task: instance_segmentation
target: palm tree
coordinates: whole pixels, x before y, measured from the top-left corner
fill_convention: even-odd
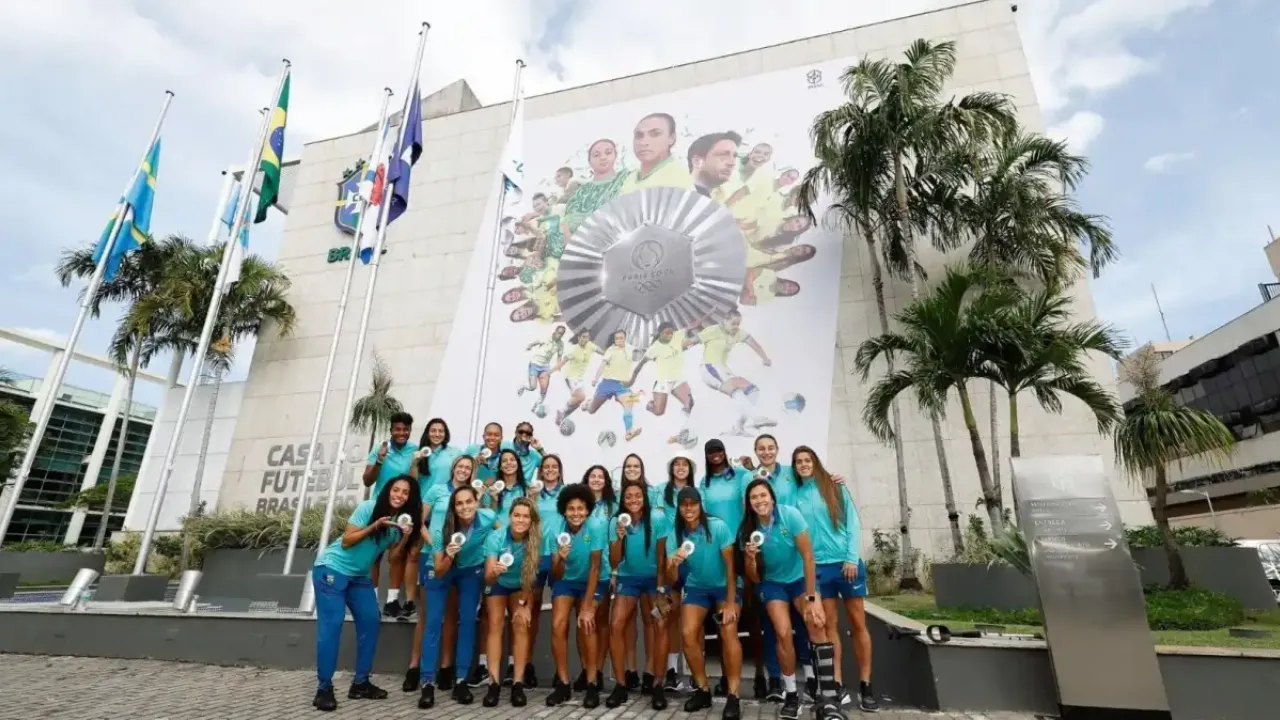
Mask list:
[[[1167,555],[1171,588],[1179,589],[1189,587],[1189,581],[1179,548],[1169,524],[1167,512],[1167,464],[1200,456],[1218,463],[1224,462],[1234,450],[1234,435],[1220,420],[1208,411],[1179,404],[1170,392],[1161,385],[1159,359],[1148,345],[1120,363],[1121,378],[1131,384],[1136,394],[1135,398],[1125,405],[1125,411],[1113,434],[1115,455],[1122,468],[1133,478],[1154,483],[1153,515]]]
[[[1070,153],[1065,143],[1016,129],[995,135],[992,142],[978,142],[956,149],[971,166],[967,192],[954,195],[954,204],[943,208],[941,221],[953,235],[970,237],[969,263],[991,267],[1020,280],[1029,280],[1050,288],[1070,285],[1087,269],[1096,279],[1105,265],[1114,260],[1117,254],[1109,227],[1104,217],[1082,213],[1070,196],[1088,171],[1087,159]],[[990,395],[993,484],[1000,487],[1000,477],[997,393],[993,384]]]
[[[157,353],[175,349],[168,338],[154,331],[154,322],[159,319],[149,315],[144,308],[157,306],[154,300],[164,282],[167,271],[197,250],[192,240],[180,235],[170,235],[160,240],[145,243],[124,259],[115,277],[101,283],[91,305],[91,315],[98,317],[104,302],[121,302],[129,305],[118,323],[110,345],[109,355],[127,378],[127,389],[119,433],[107,486],[104,508],[111,508],[121,471],[124,451],[128,435],[136,378],[140,368],[148,366]],[[65,288],[75,280],[90,278],[95,270],[94,245],[64,252],[55,270],[59,282]],[[104,510],[92,548],[99,552],[104,545],[110,517],[109,510]]]
[[[4,485],[9,478],[13,468],[14,461],[22,450],[24,444],[29,438],[29,412],[9,400],[0,400],[0,486]],[[16,377],[9,369],[0,367],[0,384],[8,385],[13,383]]]
[[[388,364],[375,350],[373,356],[371,386],[368,394],[357,400],[352,409],[350,428],[358,432],[370,432],[369,450],[372,451],[377,441],[379,433],[390,426],[391,417],[404,409],[402,403],[391,394],[394,379]],[[340,447],[339,452],[344,452]]]
[[[916,300],[895,316],[902,331],[883,333],[860,344],[854,364],[864,381],[880,356],[891,362],[901,355],[904,368],[887,372],[871,389],[862,417],[869,430],[882,441],[891,439],[894,432],[888,420],[889,409],[896,397],[907,390],[914,390],[921,411],[928,416],[945,417],[948,394],[954,390],[959,397],[986,508],[994,533],[1004,526],[997,491],[992,482],[969,393],[969,382],[982,373],[986,349],[1016,343],[1006,318],[1017,297],[1016,290],[1007,283],[994,282],[987,270],[980,268],[951,267],[934,290]]]
[[[270,325],[281,338],[291,334],[296,323],[296,311],[287,299],[291,281],[276,265],[255,255],[247,255],[242,262],[239,280],[226,288],[220,304],[215,326],[219,334],[203,361],[214,378],[191,495],[189,515],[199,515],[201,488],[218,398],[223,379],[232,362],[236,345],[248,338],[257,337]],[[161,291],[134,306],[152,319],[152,328],[168,345],[184,353],[195,353],[212,298],[225,246],[219,243],[185,255],[169,267]],[[189,547],[184,547],[183,568],[189,556]]]

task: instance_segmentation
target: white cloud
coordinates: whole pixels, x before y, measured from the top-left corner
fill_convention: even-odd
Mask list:
[[[1172,169],[1175,165],[1183,163],[1190,160],[1194,157],[1194,153],[1188,152],[1171,152],[1167,153],[1158,154],[1147,159],[1143,165],[1144,169],[1153,173],[1162,173],[1167,172]]]
[[[1065,140],[1073,153],[1083,154],[1089,146],[1101,133],[1105,125],[1105,119],[1097,113],[1090,111],[1081,111],[1075,113],[1064,121],[1051,127],[1046,131],[1049,137],[1059,140]]]

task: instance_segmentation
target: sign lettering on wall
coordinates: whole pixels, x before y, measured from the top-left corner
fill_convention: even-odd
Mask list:
[[[255,512],[269,512],[295,508],[298,483],[302,481],[305,465],[310,453],[310,444],[302,443],[273,445],[268,451],[265,458],[268,469],[262,472],[255,508]],[[305,503],[307,507],[326,500],[332,479],[334,456],[326,456],[323,444],[317,444],[315,461],[313,465],[313,476],[308,483]],[[362,459],[345,465],[343,475],[339,482],[337,499],[339,504],[349,504],[363,500],[365,491],[361,479],[364,463]]]

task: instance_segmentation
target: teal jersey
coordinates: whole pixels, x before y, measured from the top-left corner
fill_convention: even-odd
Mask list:
[[[334,571],[350,577],[359,577],[368,575],[380,554],[401,540],[401,531],[397,528],[389,528],[379,538],[377,532],[349,547],[343,547],[341,534],[318,555],[314,565],[326,567]],[[353,525],[363,528],[371,523],[375,500],[365,500],[358,505],[348,519],[348,525]]]
[[[428,526],[432,531],[442,526],[449,507],[449,502],[455,488],[450,484],[444,485],[433,485],[427,492],[423,499],[424,513],[428,511]]]
[[[574,582],[582,582],[588,579],[591,553],[601,552],[600,576],[602,580],[609,575],[607,551],[607,524],[601,518],[592,516],[588,518],[576,533],[572,533],[572,542],[570,552],[565,561],[565,568],[562,580]],[[566,523],[562,517],[557,515],[556,523],[546,523],[544,533],[544,547],[549,547],[550,552],[558,552],[557,536],[563,532],[568,532]]]
[[[479,462],[478,455],[481,449],[486,447],[482,444],[471,444],[464,449],[462,454],[476,459],[476,466],[475,477],[487,482],[497,474],[499,454],[503,450],[514,449],[511,441],[504,441],[499,444],[499,449],[495,451],[483,462]]]
[[[663,510],[673,522],[676,516],[679,487],[672,487],[671,500],[670,504],[666,502],[666,490],[668,483],[664,483],[657,486],[650,488],[650,504],[652,508]]]
[[[618,510],[618,506],[616,502],[612,505],[607,503],[603,500],[598,500],[591,513],[591,517],[600,519],[607,524],[613,517]]]
[[[439,485],[447,486],[451,483],[452,467],[457,458],[462,456],[462,451],[456,447],[446,446],[445,447],[433,450],[427,460],[429,472],[427,476],[419,479],[421,493],[424,501],[431,487]]]
[[[476,515],[469,527],[464,529],[460,528],[455,531],[463,533],[466,538],[461,550],[454,558],[454,568],[471,568],[482,564],[484,560],[484,545],[490,534],[494,532],[495,514],[491,509],[477,509]],[[443,536],[445,522],[441,521],[439,525],[431,529],[432,543],[432,550],[442,555],[451,538]]]
[[[767,477],[774,492],[777,505],[795,506],[795,476],[791,467],[777,462],[772,471]],[[760,471],[759,467],[753,474],[753,480]]]
[[[705,518],[705,525],[685,533],[683,540],[679,537],[678,531],[683,520],[675,520],[667,538],[667,556],[675,555],[684,540],[692,541],[695,547],[694,552],[684,562],[689,568],[686,583],[687,587],[710,590],[726,588],[726,568],[722,554],[724,550],[733,548],[735,540],[726,523],[717,517],[709,516]],[[709,529],[710,538],[706,535]]]
[[[522,450],[519,445],[513,443],[512,446],[520,460],[522,472],[525,478],[526,483],[531,482],[536,478],[543,456],[539,450],[531,447],[527,447]]]
[[[544,524],[550,519],[558,517],[558,512],[557,503],[559,495],[565,486],[563,482],[558,482],[552,490],[544,486],[541,490],[536,493],[536,501],[540,518]]]
[[[814,481],[811,479],[797,485],[795,493],[796,505],[803,515],[808,525],[816,564],[843,563],[857,563],[860,558],[861,531],[859,518],[852,498],[844,486],[840,486],[840,497],[843,502],[842,522],[838,528],[832,522],[828,508]]]
[[[644,527],[639,522],[626,529],[626,536],[624,540],[617,540],[618,517],[611,518],[609,525],[609,543],[623,542],[623,559],[618,568],[619,577],[650,578],[657,578],[657,548],[660,541],[665,541],[672,529],[666,514],[659,510],[651,509],[649,541],[646,545]],[[668,547],[668,555],[672,552]]]
[[[703,502],[707,513],[721,519],[727,526],[731,534],[736,535],[744,514],[744,499],[745,491],[752,479],[751,473],[744,468],[729,467],[726,471],[705,479],[699,488],[703,498]]]
[[[764,581],[785,584],[804,579],[804,562],[796,544],[796,538],[808,531],[808,525],[800,510],[792,507],[777,505],[768,525],[762,524],[758,529],[766,536],[759,553],[764,565]]]
[[[504,528],[509,520],[510,510],[516,499],[526,496],[525,488],[518,486],[505,488],[501,494],[496,497],[490,492],[483,493],[482,506],[492,509],[497,513],[497,520]]]
[[[484,544],[484,555],[486,560],[491,559],[497,562],[504,553],[510,553],[513,557],[513,564],[499,575],[497,584],[505,588],[516,589],[521,588],[522,567],[526,553],[525,541],[514,539],[508,527],[502,530],[490,533]]]
[[[413,461],[413,454],[420,448],[416,443],[408,442],[398,448],[389,442],[388,452],[379,470],[378,475],[372,490],[372,497],[377,498],[387,483],[392,479],[399,476],[409,474]],[[370,452],[367,459],[367,464],[371,466],[377,463],[380,444]]]

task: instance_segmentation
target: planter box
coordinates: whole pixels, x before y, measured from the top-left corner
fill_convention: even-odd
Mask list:
[[[1187,547],[1181,549],[1181,555],[1190,580],[1193,585],[1225,594],[1239,600],[1247,609],[1277,609],[1276,598],[1267,579],[1256,549],[1240,547]],[[1169,580],[1167,555],[1162,548],[1142,548],[1131,550],[1135,562],[1139,567],[1142,585],[1167,584]]]
[[[22,583],[59,584],[67,584],[71,582],[81,568],[90,568],[102,574],[105,564],[105,555],[101,553],[66,552],[10,551],[0,550],[0,573],[17,573]]]
[[[296,589],[280,588],[280,574],[283,569],[285,549],[216,549],[205,552],[202,571],[203,577],[197,592],[203,602],[218,604],[228,610],[245,611],[251,602],[276,602],[285,606],[296,607],[302,591],[302,578],[293,582],[283,581],[288,585],[296,585]],[[316,552],[311,549],[297,549],[292,572],[296,575],[309,573],[315,560]],[[288,602],[281,602],[283,590],[287,590]]]
[[[932,566],[933,583],[937,608],[973,607],[1015,611],[1039,607],[1038,594],[1034,582],[1011,567],[1003,564],[988,566],[984,564],[936,563]]]

